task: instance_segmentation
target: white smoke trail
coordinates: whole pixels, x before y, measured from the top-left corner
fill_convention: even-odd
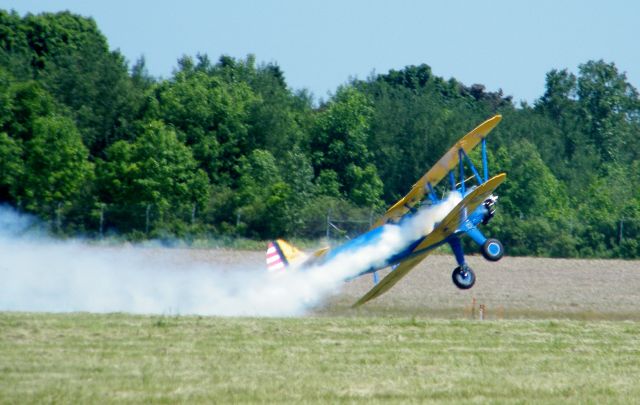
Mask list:
[[[319,304],[330,295],[338,291],[344,280],[378,264],[433,228],[460,200],[459,193],[453,193],[443,203],[421,211],[401,227],[396,225],[385,225],[380,238],[372,244],[357,250],[341,254],[329,262],[304,271],[288,272],[276,277],[266,272],[261,261],[252,268],[229,269],[215,263],[175,262],[156,257],[149,249],[126,247],[109,248],[93,246],[81,241],[58,241],[27,231],[35,222],[31,217],[21,216],[8,207],[0,207],[0,311],[59,312],[120,312],[154,314],[190,314],[236,316],[289,316],[300,315]]]

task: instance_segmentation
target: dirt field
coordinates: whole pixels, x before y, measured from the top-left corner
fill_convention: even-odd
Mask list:
[[[640,261],[556,259],[507,257],[496,263],[488,262],[480,256],[467,256],[468,263],[476,273],[477,281],[472,289],[465,291],[457,289],[451,281],[451,272],[456,265],[454,257],[447,255],[431,255],[386,294],[357,310],[350,309],[351,305],[373,285],[372,277],[367,275],[345,284],[339,293],[323,308],[318,308],[317,315],[373,315],[388,314],[430,316],[452,318],[471,316],[471,306],[475,299],[477,314],[480,304],[485,305],[487,318],[563,318],[586,319],[640,319]],[[251,251],[162,249],[153,253],[156,258],[161,257],[165,260],[211,263],[231,269],[252,266],[261,266],[264,261],[264,253]],[[379,274],[383,277],[386,271]]]
[[[506,257],[496,263],[489,263],[481,257],[467,257],[468,262],[476,273],[477,281],[472,289],[465,291],[457,289],[452,283],[450,274],[455,265],[455,260],[451,256],[439,255],[429,257],[393,289],[370,305],[371,309],[380,308],[412,308],[418,311],[449,313],[464,315],[475,299],[477,308],[480,304],[485,305],[488,317],[567,317],[609,319],[640,319],[638,292],[640,288],[640,261],[555,259]],[[347,285],[338,302],[355,299],[365,292],[370,286],[371,280],[365,277]]]

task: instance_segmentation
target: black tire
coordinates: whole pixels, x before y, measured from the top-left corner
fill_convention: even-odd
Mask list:
[[[504,253],[504,248],[500,241],[496,239],[487,239],[481,248],[481,252],[483,256],[486,260],[493,261],[498,261],[503,257]]]
[[[460,266],[454,269],[452,273],[452,279],[454,284],[460,289],[466,290],[471,288],[475,283],[476,278],[474,273],[471,268],[465,265],[466,266]]]

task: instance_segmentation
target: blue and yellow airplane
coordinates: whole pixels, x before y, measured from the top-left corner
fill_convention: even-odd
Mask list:
[[[428,232],[411,241],[371,268],[361,271],[357,276],[369,273],[374,273],[374,287],[353,305],[359,306],[387,291],[439,246],[448,243],[454,253],[458,265],[452,272],[452,281],[459,289],[469,289],[475,284],[475,274],[466,262],[460,238],[465,234],[480,246],[480,251],[487,260],[496,261],[502,258],[505,249],[499,240],[486,238],[478,228],[481,223],[486,224],[494,215],[497,198],[492,192],[507,178],[503,172],[489,179],[486,140],[487,135],[500,121],[502,116],[496,115],[478,126],[459,140],[412,188],[409,193],[392,206],[367,232],[337,247],[322,249],[308,256],[283,240],[276,240],[269,243],[267,251],[267,266],[269,271],[278,272],[290,266],[303,269],[311,265],[328,264],[343,252],[355,252],[380,240],[385,224],[392,223],[401,227],[416,213],[426,196],[430,205],[442,204],[434,189],[439,182],[448,176],[451,190],[459,192],[463,198],[447,215]],[[482,173],[478,171],[469,157],[469,152],[481,143]],[[470,168],[478,186],[467,186],[465,176],[465,164]],[[385,278],[378,282],[376,271],[389,266],[393,269]],[[456,170],[460,174],[456,183]]]

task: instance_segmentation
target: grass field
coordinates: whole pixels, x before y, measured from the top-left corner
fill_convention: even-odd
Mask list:
[[[557,403],[634,403],[640,398],[640,323],[634,321],[516,320],[491,321],[426,319],[411,317],[360,316],[356,317],[315,317],[274,319],[71,314],[38,314],[0,313],[0,403],[92,403],[118,402],[141,403],[221,403],[394,402],[398,403],[425,402],[458,403],[462,402]]]

